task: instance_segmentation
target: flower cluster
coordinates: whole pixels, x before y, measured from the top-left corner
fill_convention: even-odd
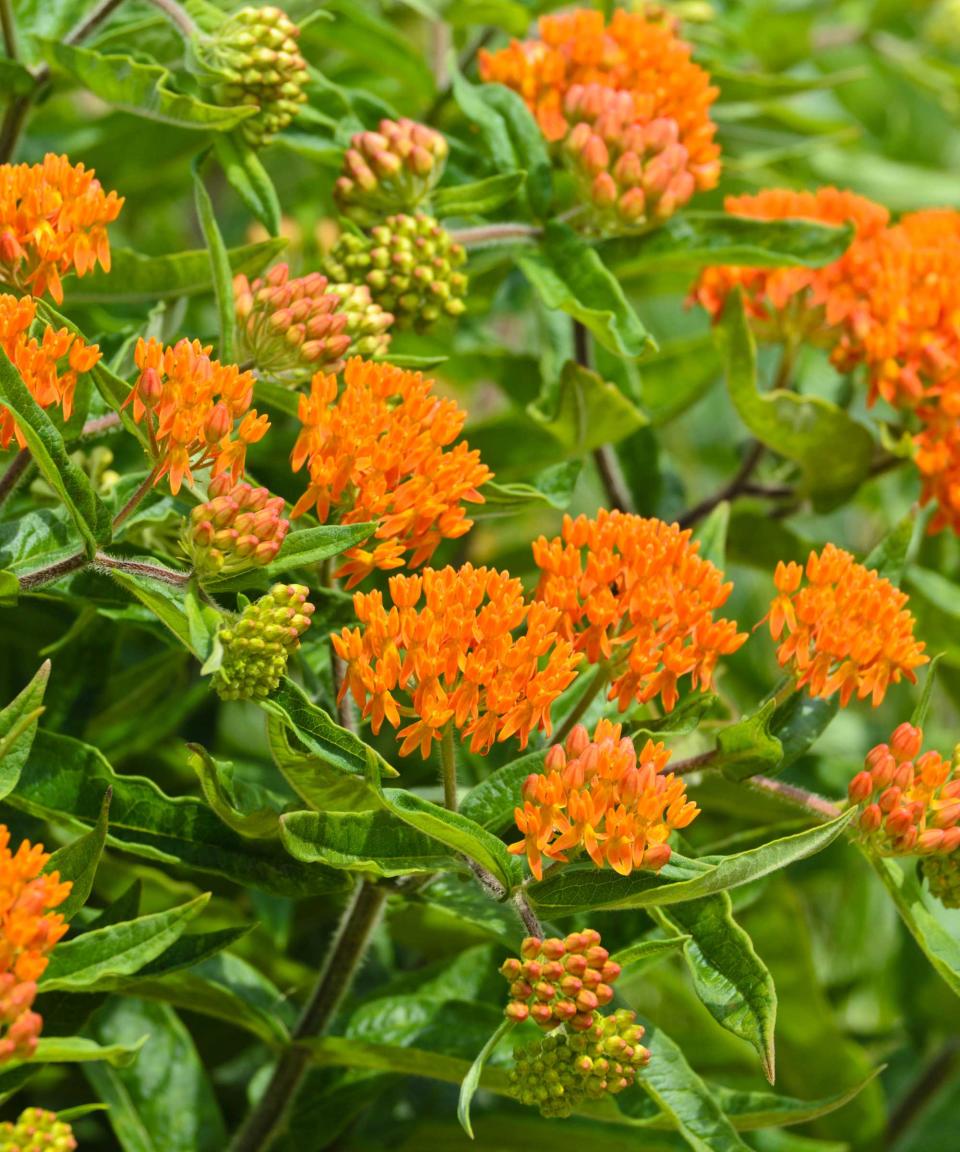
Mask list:
[[[510,957],[501,965],[500,972],[510,984],[510,999],[505,1010],[506,1017],[519,1023],[530,1018],[546,1031],[565,1023],[578,1032],[593,1028],[597,1009],[610,1003],[614,995],[612,985],[620,974],[620,966],[609,959],[609,951],[602,947],[600,934],[591,928],[580,932],[573,932],[564,939],[528,937],[522,941],[520,958]]]
[[[335,514],[342,523],[378,522],[373,548],[362,545],[349,549],[337,575],[346,577],[352,587],[373,570],[400,567],[408,553],[412,567],[426,562],[442,540],[460,537],[472,526],[462,507],[464,502],[483,503],[478,488],[493,475],[464,441],[452,446],[466,417],[453,400],[434,396],[432,382],[417,373],[353,358],[346,364],[344,389],[340,393],[334,376],[315,375],[310,393],[299,398],[299,417],[302,427],[291,458],[295,472],[306,465],[311,482],[293,510],[294,518],[313,508],[322,523]]]
[[[58,1119],[55,1113],[36,1108],[28,1108],[22,1112],[16,1122],[0,1122],[0,1147],[7,1152],[73,1152],[78,1146],[70,1125]]]
[[[762,220],[804,219],[835,226],[851,225],[856,240],[841,258],[820,268],[798,266],[765,268],[730,266],[709,267],[702,272],[692,294],[714,319],[719,317],[732,290],[739,288],[743,295],[745,308],[761,338],[773,340],[809,338],[830,343],[838,337],[828,326],[838,324],[844,310],[843,301],[854,269],[858,266],[860,246],[885,230],[889,215],[885,208],[849,191],[826,186],[812,192],[769,188],[753,195],[727,196],[724,209],[733,215]]]
[[[839,691],[841,706],[846,706],[855,692],[858,699],[870,697],[873,705],[878,707],[891,683],[897,683],[904,677],[915,683],[915,669],[928,662],[923,643],[914,638],[914,618],[905,606],[909,597],[885,579],[855,561],[852,555],[828,543],[819,554],[810,552],[805,568],[794,562],[777,564],[774,580],[777,591],[767,618],[773,638],[779,642],[777,655],[780,666],[789,666],[799,687],[806,687],[811,696],[826,698]]]
[[[644,119],[638,116],[636,102],[631,93],[597,84],[573,85],[565,96],[564,109],[571,127],[562,144],[563,154],[577,182],[582,197],[591,207],[593,219],[600,232],[641,227],[669,216],[693,196],[697,182],[689,167],[689,153],[680,141],[678,123],[670,118]]]
[[[954,765],[934,750],[921,754],[923,735],[922,729],[904,722],[893,733],[889,742],[875,746],[867,756],[865,769],[855,776],[848,787],[851,804],[860,805],[859,827],[876,849],[886,854],[948,856],[960,849],[960,778]]]
[[[592,740],[584,726],[576,725],[562,745],[554,745],[547,754],[543,772],[529,775],[522,786],[523,805],[515,809],[515,821],[525,839],[509,846],[514,855],[525,853],[535,878],[542,878],[542,856],[566,862],[566,851],[584,848],[597,867],[609,866],[624,876],[641,867],[657,870],[667,862],[671,853],[667,840],[672,830],[687,827],[700,812],[696,805],[687,799],[682,779],[663,773],[671,755],[662,744],[647,740],[639,755],[630,739],[621,735],[621,726],[601,719]]]
[[[571,1034],[558,1030],[539,1041],[514,1050],[515,1065],[509,1075],[512,1093],[521,1103],[538,1107],[544,1117],[568,1117],[583,1102],[618,1094],[635,1083],[638,1072],[650,1062],[650,1052],[640,1043],[646,1030],[636,1022],[636,1012],[620,1009],[610,1016],[598,1019],[588,1031]]]
[[[53,911],[70,895],[71,883],[60,881],[58,872],[42,873],[50,857],[41,846],[23,840],[15,854],[9,848],[10,834],[6,825],[0,825],[0,1064],[9,1060],[30,1058],[36,1047],[43,1020],[32,1009],[39,979],[48,965],[48,954],[68,930],[63,917]]]
[[[239,130],[253,148],[258,148],[293,121],[307,97],[304,89],[309,77],[306,63],[298,49],[299,28],[280,8],[268,6],[260,8],[244,7],[224,20],[213,35],[195,40],[193,47],[200,74],[212,82],[217,102],[226,107],[249,106],[259,109],[256,114],[241,122]]]
[[[644,124],[666,119],[675,122],[677,141],[687,152],[687,169],[700,191],[714,187],[719,177],[719,152],[709,111],[718,91],[710,85],[708,74],[690,59],[691,47],[677,35],[675,23],[660,10],[633,13],[617,7],[608,26],[599,11],[581,9],[540,17],[538,40],[514,41],[502,51],[480,53],[480,74],[485,81],[503,83],[521,94],[549,141],[560,141],[571,127],[566,97],[574,85],[595,85],[626,92],[633,98],[637,122]]]
[[[81,338],[64,328],[58,330],[46,324],[39,341],[29,334],[35,318],[35,301],[29,296],[18,298],[4,293],[0,298],[0,345],[20,374],[27,389],[42,408],[60,405],[66,418],[70,417],[78,375],[93,368],[100,359],[100,351],[96,345],[88,346]],[[25,443],[11,412],[0,404],[0,448],[6,449],[14,437],[22,447]]]
[[[632,700],[646,702],[658,697],[668,712],[677,703],[679,678],[689,675],[693,688],[709,689],[718,657],[735,652],[746,639],[732,620],[714,619],[713,613],[726,602],[732,587],[714,565],[697,555],[699,544],[691,540],[691,532],[655,519],[601,509],[596,519],[564,517],[561,536],[548,541],[542,536],[533,545],[534,559],[541,573],[536,598],[561,612],[560,629],[593,664],[605,659],[611,663],[612,679],[609,695],[624,711]]]
[[[125,404],[133,403],[134,420],[146,424],[155,468],[155,481],[169,473],[171,490],[176,495],[185,479],[192,482],[192,470],[212,464],[213,476],[230,472],[236,479],[242,475],[247,447],[261,439],[269,427],[269,419],[250,409],[254,380],[253,373],[210,359],[211,346],[203,347],[199,341],[180,340],[176,345],[164,348],[156,339],[138,340],[134,358],[140,375]]]
[[[315,609],[308,599],[309,589],[303,586],[275,584],[267,594],[255,602],[246,605],[237,621],[220,629],[218,638],[223,648],[222,663],[214,678],[214,685],[222,700],[232,700],[266,697],[277,688],[285,672],[290,655],[299,647],[300,638],[307,629]]]
[[[944,907],[954,909],[960,908],[960,852],[954,851],[948,854],[936,853],[923,856],[921,863],[921,871],[929,886],[931,894],[940,900]]]
[[[192,509],[189,519],[184,522],[181,544],[193,567],[201,576],[228,576],[255,566],[266,565],[276,558],[289,528],[289,521],[283,517],[284,501],[281,497],[271,497],[266,487],[255,488],[246,483],[235,483],[230,475],[223,474],[210,481],[207,500]]]
[[[579,657],[557,633],[558,612],[540,603],[525,601],[520,581],[502,572],[466,564],[459,569],[425,570],[421,576],[389,578],[392,607],[387,607],[379,590],[353,597],[360,628],[345,628],[332,642],[347,666],[340,697],[349,691],[378,734],[385,719],[398,729],[402,715],[412,719],[399,732],[402,756],[418,748],[425,759],[449,723],[470,739],[471,750],[484,755],[495,741],[518,735],[524,748],[531,732],[543,727],[549,733],[551,705],[575,677]]]
[[[412,211],[427,199],[442,176],[449,150],[445,136],[428,126],[403,118],[397,121],[381,120],[377,131],[368,131],[355,134],[345,154],[342,174],[335,184],[334,193],[337,204],[343,214],[363,225],[369,225],[393,213]]]
[[[333,280],[366,285],[377,304],[393,315],[398,326],[411,326],[419,330],[427,328],[444,316],[457,317],[465,311],[464,297],[467,289],[467,276],[460,270],[466,260],[466,252],[433,217],[418,213],[414,215],[399,214],[390,217],[364,234],[345,232],[325,260],[325,269]]]
[[[251,283],[242,273],[234,279],[234,288],[239,358],[242,362],[253,361],[264,376],[279,383],[296,384],[318,370],[339,373],[348,354],[377,355],[386,352],[393,317],[373,302],[366,286],[332,285],[319,273],[290,279],[288,265],[281,263]]]
[[[94,270],[98,262],[105,271],[110,271],[110,249],[106,225],[116,220],[125,201],[113,192],[105,194],[93,170],[86,170],[82,164],[72,165],[67,157],[49,153],[40,164],[0,165],[0,279],[10,285],[39,297],[48,292],[58,304],[63,300],[61,277],[72,270],[80,277]]]

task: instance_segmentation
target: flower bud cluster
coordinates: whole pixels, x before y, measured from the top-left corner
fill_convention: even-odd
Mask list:
[[[861,806],[859,828],[880,852],[892,855],[950,855],[960,846],[960,777],[955,763],[945,760],[935,751],[921,752],[923,734],[920,728],[904,722],[895,730],[889,744],[876,745],[867,756],[865,770],[855,776],[849,786],[850,802]]]
[[[464,312],[467,277],[460,269],[466,260],[466,252],[433,217],[419,213],[415,215],[395,214],[363,235],[345,232],[327,258],[325,268],[332,281],[361,283],[367,286],[375,302],[395,316],[398,325],[424,330],[445,315],[455,317]]]
[[[924,857],[921,864],[921,871],[929,886],[931,894],[938,898],[946,908],[960,908],[960,853],[953,852],[946,854],[933,854]]]
[[[20,980],[13,971],[0,972],[0,1054],[0,1064],[13,1060],[30,1059],[35,1052],[43,1024],[42,1017],[31,1009],[37,995],[37,983],[33,980]]]
[[[0,1148],[7,1152],[73,1152],[78,1146],[70,1125],[58,1119],[55,1113],[36,1108],[28,1108],[21,1113],[16,1122],[0,1122]]]
[[[646,1030],[637,1024],[635,1012],[618,1009],[614,1014],[597,1020],[587,1031],[572,1034],[560,1029],[539,1041],[514,1050],[515,1067],[509,1072],[513,1094],[521,1103],[538,1107],[544,1117],[567,1117],[583,1100],[598,1100],[608,1094],[615,1095],[634,1084],[638,1072],[649,1062],[650,1053],[640,1042]]]
[[[394,319],[371,300],[368,288],[331,284],[320,272],[290,279],[288,265],[278,264],[263,277],[251,281],[240,273],[234,281],[238,352],[241,362],[253,361],[263,376],[281,384],[295,385],[319,370],[334,373],[341,371],[347,354],[383,354],[389,343],[388,330]]]
[[[609,952],[602,947],[600,934],[591,928],[568,935],[565,939],[528,937],[521,944],[521,959],[514,957],[506,959],[499,971],[510,984],[510,1000],[505,1010],[507,1018],[520,1022],[530,1018],[546,1030],[565,1024],[582,1033],[594,1026],[597,1009],[609,1003],[613,997],[612,985],[620,974],[620,966],[609,959]]]
[[[377,131],[367,131],[356,134],[345,154],[342,174],[335,184],[334,195],[341,212],[362,225],[370,225],[392,213],[414,210],[428,198],[443,172],[449,150],[445,136],[425,125],[404,118],[397,121],[382,120]]]
[[[300,638],[309,626],[314,607],[307,599],[308,590],[305,586],[276,584],[264,597],[246,606],[237,621],[220,630],[219,638],[223,648],[223,662],[214,679],[215,687],[221,699],[230,700],[266,697],[277,688],[285,671],[290,654],[298,648]]]
[[[687,149],[681,142],[678,121],[665,117],[641,119],[632,93],[597,84],[573,85],[565,98],[565,111],[570,127],[562,146],[563,154],[584,199],[590,205],[597,230],[606,232],[644,227],[652,221],[665,219],[690,200],[697,186]]]
[[[309,78],[306,62],[298,50],[299,29],[281,9],[273,6],[258,8],[247,6],[230,16],[213,35],[196,42],[194,49],[201,71],[210,73],[217,102],[226,107],[242,105],[258,107],[258,113],[240,123],[239,130],[251,146],[258,149],[293,120],[307,97],[304,88]]]
[[[200,576],[227,576],[253,567],[266,565],[277,557],[289,528],[289,521],[283,516],[284,500],[280,497],[271,497],[266,487],[255,488],[245,482],[235,483],[229,475],[223,474],[210,481],[207,501],[196,506],[184,523],[181,539],[182,547]]]

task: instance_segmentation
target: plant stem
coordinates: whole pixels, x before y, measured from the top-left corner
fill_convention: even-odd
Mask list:
[[[54,564],[17,577],[22,591],[30,590],[53,582],[72,572],[83,568],[90,562],[85,552],[80,552]]]
[[[611,445],[603,444],[594,449],[592,455],[606,494],[609,507],[622,512],[632,512],[632,498],[626,485],[615,453]],[[592,369],[593,361],[590,334],[585,325],[579,320],[574,320],[572,326],[575,358],[578,364],[587,369]]]
[[[593,678],[588,685],[580,699],[558,729],[554,737],[553,743],[558,744],[563,742],[573,728],[580,720],[598,694],[609,682],[610,671],[607,663],[601,663],[597,668]]]
[[[951,1077],[960,1059],[960,1038],[950,1036],[923,1070],[920,1075],[891,1113],[886,1130],[887,1146],[892,1148],[918,1115]]]
[[[841,816],[841,809],[827,799],[800,787],[763,776],[758,775],[749,778],[748,784],[758,790],[774,794],[789,802],[798,806],[810,813],[828,821]]]
[[[115,412],[110,412],[101,417],[87,421],[81,430],[79,439],[84,439],[99,435],[103,432],[117,428],[122,424],[119,414]]]
[[[310,1051],[297,1043],[322,1033],[330,1021],[351,983],[379,920],[386,896],[384,889],[364,879],[355,889],[333,941],[321,972],[293,1033],[291,1046],[283,1053],[264,1092],[231,1142],[228,1152],[267,1152],[282,1129],[286,1113],[309,1065]]]
[[[149,0],[150,3],[164,13],[178,28],[185,38],[190,38],[196,33],[197,29],[192,19],[184,8],[174,0]]]
[[[12,60],[18,60],[19,56],[15,21],[13,13],[11,0],[0,0],[0,23],[2,30],[4,44],[7,57]]]
[[[12,494],[32,460],[32,454],[28,448],[22,448],[14,458],[3,475],[0,479],[0,506]]]
[[[95,557],[94,562],[97,566],[113,570],[151,577],[156,580],[176,586],[183,586],[190,582],[192,572],[186,571],[174,570],[161,565],[110,556],[99,551]]]
[[[514,240],[535,240],[542,235],[542,227],[521,223],[496,223],[451,231],[450,236],[452,240],[466,248],[474,248]]]
[[[530,935],[543,939],[543,929],[536,915],[531,908],[522,889],[515,892],[514,903],[521,920]]]
[[[715,748],[705,752],[669,765],[667,770],[675,776],[681,776],[710,767],[719,754]]]
[[[157,468],[154,468],[132,495],[127,502],[116,515],[113,522],[114,529],[120,526],[138,506],[146,494],[153,486],[157,477]]]
[[[454,731],[452,722],[448,722],[443,730],[441,740],[441,757],[444,800],[444,805],[448,810],[456,812],[458,807],[457,790],[456,760],[454,738]]]
[[[717,492],[698,503],[678,518],[678,523],[681,528],[693,527],[724,501],[731,500],[745,491],[766,450],[760,442],[754,442],[733,478]]]

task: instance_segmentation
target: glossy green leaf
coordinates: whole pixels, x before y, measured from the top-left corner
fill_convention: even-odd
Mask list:
[[[863,562],[867,569],[874,570],[882,577],[899,586],[905,571],[912,543],[918,532],[919,524],[915,509],[911,510],[897,522],[890,531],[886,533],[868,554]]]
[[[547,307],[565,312],[583,324],[604,347],[621,356],[637,357],[653,345],[652,339],[625,296],[617,280],[594,249],[566,225],[552,222],[545,227],[542,241],[537,249],[519,253],[518,264]]]
[[[457,1117],[461,1126],[470,1138],[475,1138],[470,1117],[470,1111],[472,1100],[480,1084],[480,1078],[487,1060],[491,1057],[498,1045],[515,1028],[515,1021],[505,1019],[493,1034],[478,1054],[461,1084],[458,1102]]]
[[[738,1092],[726,1088],[714,1087],[714,1094],[737,1129],[741,1131],[750,1131],[806,1123],[836,1111],[854,1099],[883,1071],[882,1067],[872,1072],[861,1082],[846,1090],[816,1100],[803,1100],[766,1092]]]
[[[253,807],[261,797],[254,797],[246,804],[246,797],[241,796],[233,777],[233,765],[214,759],[201,745],[189,744],[189,762],[197,775],[205,798],[212,809],[229,827],[242,836],[254,839],[271,839],[279,834],[279,814],[273,807]]]
[[[607,443],[616,443],[647,423],[646,417],[616,385],[605,380],[597,373],[570,360],[564,364],[558,381],[547,384],[537,399],[526,411],[557,439],[561,455],[580,457]]]
[[[719,764],[730,779],[739,780],[761,773],[770,773],[776,770],[783,757],[783,747],[780,740],[770,730],[776,708],[776,701],[768,700],[758,711],[723,729],[718,733],[716,744]]]
[[[923,728],[925,724],[932,699],[932,695],[936,680],[936,673],[937,667],[943,657],[943,653],[937,653],[932,659],[927,667],[922,694],[914,709],[910,722],[914,727]]]
[[[67,899],[56,909],[68,922],[85,904],[90,895],[106,839],[112,791],[108,788],[104,794],[100,814],[96,823],[91,830],[64,847],[52,853],[44,871],[58,871],[61,881],[68,881],[73,885]]]
[[[134,1063],[148,1037],[142,1036],[129,1042],[105,1045],[81,1036],[62,1037],[54,1036],[41,1036],[31,1063],[42,1064],[62,1064],[104,1062],[115,1067],[125,1067]]]
[[[640,871],[625,877],[587,865],[573,865],[564,868],[555,876],[530,885],[527,891],[531,903],[543,916],[556,916],[580,911],[670,905],[731,889],[782,869],[827,847],[845,830],[854,813],[849,812],[829,822],[731,856],[692,861],[674,855],[658,876]]]
[[[210,195],[204,183],[200,167],[195,163],[193,170],[194,201],[203,236],[209,255],[211,275],[217,307],[220,337],[218,351],[220,361],[234,363],[234,334],[235,318],[233,284],[233,276],[228,252],[222,236]]]
[[[644,965],[677,953],[690,938],[686,935],[680,934],[661,939],[642,940],[611,953],[610,959],[624,968],[633,965]]]
[[[677,931],[689,935],[683,950],[698,997],[721,1026],[750,1043],[758,1051],[765,1076],[771,1084],[775,1078],[775,1047],[776,991],[770,973],[757,955],[750,937],[735,920],[729,895],[725,892],[700,900],[672,905],[667,910],[658,910],[658,915]]]
[[[150,576],[127,571],[110,570],[112,579],[153,612],[184,646],[199,660],[205,660],[207,653],[197,646],[195,632],[191,627],[191,622],[186,609],[186,585],[176,586]]]
[[[534,476],[530,482],[487,482],[483,487],[484,504],[472,510],[473,519],[480,521],[514,513],[521,509],[543,505],[559,510],[565,510],[569,505],[582,469],[582,462],[578,459],[573,459],[546,469]]]
[[[43,709],[43,700],[51,669],[50,661],[46,660],[41,666],[29,684],[7,705],[0,712],[0,800],[16,788],[22,769],[28,758],[37,730],[38,721]]]
[[[102,54],[94,49],[45,40],[42,47],[46,60],[55,71],[69,76],[106,103],[122,111],[189,130],[222,132],[231,129],[254,113],[249,106],[239,105],[228,107],[205,103],[190,95],[174,91],[170,86],[171,73],[159,64],[142,63],[124,54]]]
[[[526,181],[526,171],[513,171],[498,174],[476,182],[445,187],[436,191],[432,199],[432,206],[437,218],[487,213],[513,200]]]
[[[760,392],[757,387],[757,368],[755,340],[747,322],[741,299],[734,295],[728,303],[723,321],[717,330],[725,356],[728,389],[735,408],[746,426],[758,440],[780,455],[796,462],[803,471],[803,488],[818,502],[829,508],[850,494],[867,475],[874,450],[873,438],[868,430],[839,407],[819,396],[804,396],[782,389]]]
[[[840,709],[838,695],[827,699],[810,697],[807,692],[800,690],[791,693],[783,703],[779,705],[774,713],[769,726],[772,737],[780,742],[782,757],[775,770],[781,772],[795,762],[811,748],[837,715]]]
[[[270,750],[275,764],[293,791],[311,808],[318,811],[362,811],[378,807],[381,801],[375,784],[364,776],[351,770],[344,770],[334,759],[306,748],[296,736],[296,730],[278,715],[267,715],[267,733]]]
[[[219,580],[205,580],[204,585],[211,593],[249,586],[250,581],[261,582],[275,578],[298,568],[313,566],[340,554],[349,548],[369,538],[378,526],[374,522],[348,525],[322,525],[293,532],[288,534],[276,558],[267,565],[236,577]]]
[[[490,831],[500,833],[513,822],[514,809],[520,802],[520,788],[527,775],[543,771],[545,751],[534,751],[524,755],[493,772],[466,794],[459,805],[461,813]]]

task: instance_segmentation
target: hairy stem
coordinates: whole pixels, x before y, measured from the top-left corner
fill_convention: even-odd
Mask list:
[[[291,1046],[282,1055],[264,1092],[231,1142],[228,1152],[267,1152],[283,1128],[286,1113],[309,1066],[309,1050],[297,1043],[322,1033],[329,1023],[350,985],[366,951],[381,914],[386,895],[384,889],[364,879],[355,889],[328,953],[324,965],[293,1033]]]
[[[84,439],[93,437],[105,432],[121,426],[121,419],[118,413],[110,412],[101,417],[95,418],[88,421],[82,427],[79,438]]]
[[[749,778],[748,785],[756,789],[776,795],[816,816],[828,821],[837,818],[842,814],[840,808],[827,799],[798,786],[763,776],[759,775]]]
[[[450,231],[451,239],[466,248],[475,248],[515,240],[535,240],[542,235],[542,227],[521,223],[496,223]]]
[[[519,916],[529,935],[543,939],[543,928],[528,902],[524,891],[521,889],[515,893],[514,903]]]
[[[14,458],[3,475],[0,479],[0,506],[11,495],[32,461],[32,454],[28,448],[22,448]]]
[[[175,0],[148,0],[151,4],[165,14],[186,38],[192,37],[197,31],[196,25],[185,9]]]
[[[188,571],[174,570],[158,564],[129,559],[114,557],[102,552],[98,552],[95,557],[94,562],[97,566],[111,570],[127,572],[133,574],[147,576],[162,582],[176,586],[183,586],[189,583],[192,574]]]
[[[441,740],[441,758],[444,799],[444,806],[449,810],[455,812],[458,808],[456,762],[453,724],[449,721],[443,729]]]
[[[709,768],[717,758],[718,754],[717,749],[712,749],[686,759],[669,764],[668,771],[676,776],[680,776]]]
[[[754,442],[733,478],[717,492],[698,503],[678,518],[678,523],[681,529],[694,526],[722,503],[733,499],[745,491],[762,459],[765,452],[764,446],[758,442]]]
[[[62,577],[87,566],[90,560],[84,551],[53,564],[18,577],[19,584],[22,591],[30,590],[54,582]]]
[[[139,505],[145,496],[151,489],[156,481],[158,468],[154,468],[132,495],[127,502],[116,515],[113,522],[114,529],[120,526],[132,513]]]

